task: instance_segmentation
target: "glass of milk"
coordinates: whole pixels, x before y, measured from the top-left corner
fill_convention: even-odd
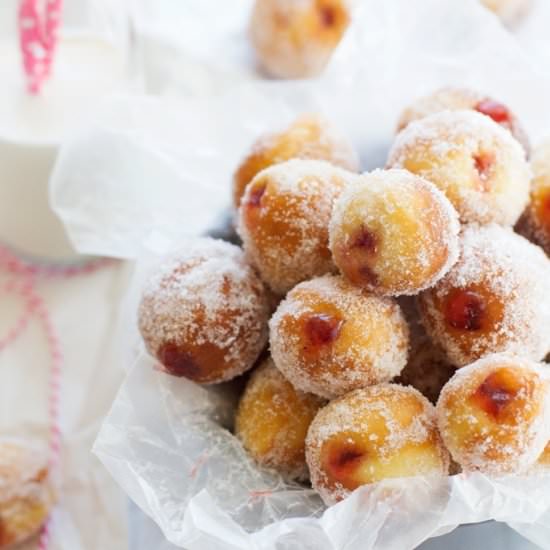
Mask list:
[[[93,116],[94,110],[107,95],[128,88],[130,81],[129,11],[125,0],[65,0],[61,27],[51,77],[45,84],[39,95],[29,95],[26,90],[26,81],[23,71],[17,29],[18,0],[0,0],[0,241],[23,255],[52,260],[74,259],[75,253],[60,222],[49,206],[48,181],[60,146],[64,139]]]

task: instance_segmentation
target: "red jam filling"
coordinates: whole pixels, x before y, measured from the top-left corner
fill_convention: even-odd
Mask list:
[[[324,346],[332,343],[337,339],[340,334],[344,321],[338,317],[328,314],[317,314],[308,318],[306,322],[305,329],[306,334],[310,342],[315,346]]]
[[[516,397],[519,390],[518,385],[514,383],[513,376],[504,369],[489,375],[479,387],[474,395],[474,398],[480,408],[493,417],[497,418],[511,401]]]
[[[511,114],[508,108],[504,105],[500,103],[490,99],[485,99],[478,103],[475,110],[489,117],[499,124],[509,124],[511,121]]]
[[[477,331],[482,329],[486,307],[485,302],[482,296],[475,292],[466,290],[457,290],[447,299],[445,313],[445,317],[449,325],[457,329],[471,331]]]
[[[185,377],[191,379],[195,379],[202,374],[201,369],[190,354],[178,348],[178,346],[172,343],[166,343],[160,348],[158,355],[160,361],[169,373],[178,377]]]

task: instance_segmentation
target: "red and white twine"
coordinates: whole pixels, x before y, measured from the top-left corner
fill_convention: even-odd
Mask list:
[[[49,464],[51,471],[55,470],[59,462],[61,452],[62,438],[60,423],[61,381],[63,358],[61,345],[52,319],[46,303],[37,290],[36,285],[38,279],[69,278],[92,273],[112,262],[110,260],[102,259],[88,262],[83,264],[66,266],[60,265],[47,265],[28,262],[21,258],[7,247],[0,245],[0,272],[7,276],[7,281],[1,288],[3,293],[19,297],[24,303],[23,311],[14,324],[0,340],[0,353],[14,343],[33,320],[37,320],[43,331],[50,358],[50,367],[48,387],[49,447]],[[39,544],[39,550],[47,550],[50,537],[50,525],[48,520],[42,531]]]
[[[59,26],[61,21],[62,0],[20,0],[18,21],[19,25],[19,36],[24,70],[27,77],[28,91],[32,94],[39,93],[44,83],[50,75],[57,43]]]

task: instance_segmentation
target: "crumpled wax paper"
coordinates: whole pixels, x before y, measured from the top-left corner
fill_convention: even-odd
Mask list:
[[[415,98],[446,84],[469,86],[483,90],[509,104],[521,119],[535,144],[550,131],[550,110],[545,107],[550,93],[550,73],[542,73],[498,20],[474,0],[458,2],[451,0],[386,1],[366,0],[356,9],[356,17],[321,79],[314,82],[279,82],[235,84],[216,96],[182,98],[121,96],[105,103],[94,122],[72,137],[62,148],[51,182],[51,204],[64,221],[74,244],[81,252],[131,258],[136,256],[144,239],[153,232],[173,235],[203,232],[217,222],[221,210],[229,204],[231,176],[238,162],[259,134],[283,127],[302,111],[320,111],[349,135],[359,150],[364,170],[383,165],[401,109]]]
[[[502,99],[518,113],[535,144],[550,128],[550,112],[546,107],[550,91],[550,76],[541,72],[502,25],[474,0],[386,0],[364,0],[346,37],[320,80],[310,84],[293,82],[235,85],[213,97],[189,99],[121,97],[106,106],[101,117],[64,147],[52,181],[52,203],[67,225],[74,243],[83,252],[142,259],[140,265],[147,266],[185,235],[201,233],[216,225],[229,201],[231,175],[237,162],[260,133],[285,126],[299,111],[320,111],[346,131],[359,150],[364,170],[383,165],[401,108],[417,96],[449,84],[475,87]],[[479,474],[457,476],[438,482],[423,479],[393,480],[359,489],[347,500],[325,511],[317,495],[254,466],[228,429],[235,395],[231,385],[207,389],[160,373],[141,349],[94,446],[98,455],[133,500],[158,523],[168,540],[187,549],[389,549],[408,550],[427,538],[447,532],[460,524],[494,519],[506,522],[543,547],[550,548],[550,477],[511,477],[493,481]],[[147,267],[139,268],[130,295],[125,323],[135,346],[135,304]]]
[[[137,60],[144,77],[145,88],[150,93],[194,95],[219,92],[236,81],[251,81],[269,78],[262,69],[256,58],[254,50],[249,40],[249,19],[255,0],[234,0],[230,2],[221,2],[217,0],[154,0],[135,0],[133,12],[133,22],[138,50]],[[352,10],[362,0],[346,0]]]

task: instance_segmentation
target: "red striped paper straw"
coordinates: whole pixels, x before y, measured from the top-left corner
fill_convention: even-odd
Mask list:
[[[50,75],[58,38],[58,30],[61,22],[62,0],[20,0],[18,21],[19,25],[19,37],[24,71],[27,78],[27,88],[30,94],[38,94]]]

